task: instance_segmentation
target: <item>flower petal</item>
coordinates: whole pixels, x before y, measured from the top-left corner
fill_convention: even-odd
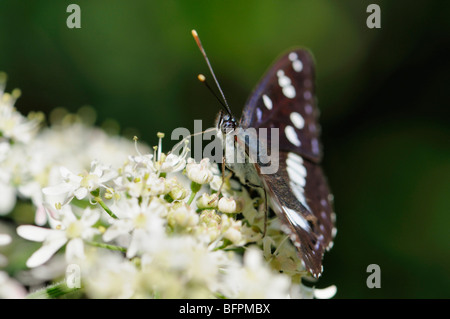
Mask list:
[[[69,184],[65,183],[63,183],[53,186],[46,187],[42,189],[42,192],[46,195],[54,196],[63,195],[72,191],[73,188],[74,187]]]
[[[0,246],[7,245],[11,242],[12,239],[11,238],[8,234],[0,234]]]
[[[328,299],[333,298],[337,291],[337,287],[334,285],[332,285],[326,288],[320,289],[315,288],[314,290],[314,294],[315,298],[320,299]]]
[[[87,188],[81,187],[76,190],[75,190],[74,194],[77,199],[80,200],[86,197],[88,192]]]
[[[39,242],[43,242],[49,235],[53,230],[46,228],[30,225],[22,225],[17,228],[17,231],[18,235],[28,240]]]
[[[100,214],[98,210],[88,208],[88,209],[85,210],[82,215],[81,220],[85,226],[91,226],[95,224],[98,220],[100,218]]]
[[[0,193],[2,197],[0,203],[0,215],[5,215],[9,213],[14,207],[16,203],[16,192],[15,188],[1,182],[0,183]]]
[[[126,234],[133,229],[133,225],[131,220],[118,220],[114,222],[114,224],[109,227],[103,235],[103,240],[107,242],[108,242],[118,237],[118,236]]]
[[[29,268],[33,268],[42,265],[52,257],[67,241],[67,238],[63,237],[59,237],[47,242],[39,249],[31,255],[31,257],[27,260],[26,264]]]
[[[85,259],[83,239],[79,238],[74,238],[67,243],[66,250],[66,261],[70,263],[80,259]]]
[[[47,222],[47,215],[45,209],[43,205],[39,205],[36,210],[35,217],[35,224],[42,226]]]

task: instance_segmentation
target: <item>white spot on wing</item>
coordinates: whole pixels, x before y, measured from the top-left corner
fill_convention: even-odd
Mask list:
[[[292,61],[294,61],[298,59],[298,56],[296,52],[291,52],[288,57],[290,57],[288,58]]]
[[[300,156],[292,152],[289,152],[287,158],[300,164],[303,164],[303,158]]]
[[[293,61],[292,65],[293,67],[296,72],[301,72],[303,68],[303,63],[299,60],[295,60],[297,61]]]
[[[296,93],[295,88],[291,85],[284,87],[282,89],[284,95],[289,98],[293,99],[296,95]]]
[[[292,60],[292,65],[293,69],[297,72],[301,72],[303,69],[303,63],[298,59],[298,55],[294,52],[292,52],[289,54],[289,58],[291,62]]]
[[[294,210],[289,208],[285,206],[283,206],[284,211],[285,211],[288,218],[291,222],[293,224],[300,227],[305,230],[309,232],[311,231],[311,229],[305,218],[299,213]]]
[[[263,95],[262,98],[263,98],[263,102],[267,109],[270,110],[272,109],[273,105],[271,100],[267,95]]]
[[[287,170],[290,180],[294,181],[299,185],[303,187],[307,184],[306,183],[305,176],[301,174],[301,172],[297,170],[292,166],[287,165]]]
[[[289,158],[286,159],[287,168],[292,169],[296,174],[300,174],[303,178],[306,177],[307,173],[306,168],[300,163],[298,163]]]
[[[292,156],[288,156],[287,160],[286,158],[287,170],[288,174],[291,181],[296,182],[302,186],[306,184],[305,178],[307,174],[307,172],[305,167],[301,162],[297,160]],[[302,158],[293,153],[289,153],[289,154],[293,154],[301,159]]]
[[[290,185],[291,189],[297,199],[308,211],[312,212],[310,208],[306,202],[306,199],[304,195],[304,190],[302,186],[292,181],[291,180]]]
[[[332,230],[332,237],[334,238],[336,236],[337,232],[337,228],[335,227],[333,227]]]
[[[278,70],[277,73],[278,79],[278,83],[282,89],[283,94],[287,97],[291,99],[295,97],[296,96],[296,92],[294,87],[291,83],[291,80],[285,74],[283,70]]]
[[[295,130],[292,126],[289,125],[285,127],[285,133],[286,137],[289,141],[290,142],[296,146],[300,146],[301,145],[301,141],[298,138],[297,134]]]
[[[304,194],[304,186],[306,185],[306,181],[307,171],[304,165],[303,166],[303,161],[302,157],[292,152],[289,152],[286,161],[286,168],[290,181],[289,185],[290,185],[291,190],[297,199],[305,208],[311,212],[311,210],[306,201]]]
[[[290,115],[290,119],[291,121],[297,129],[301,129],[304,127],[305,121],[301,114],[300,114],[296,112],[292,112]]]

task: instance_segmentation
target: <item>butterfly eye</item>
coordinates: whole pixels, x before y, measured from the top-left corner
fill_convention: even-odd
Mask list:
[[[221,124],[220,128],[223,134],[227,134],[232,132],[235,130],[236,126],[236,122],[235,120],[231,118],[232,119],[224,119]]]

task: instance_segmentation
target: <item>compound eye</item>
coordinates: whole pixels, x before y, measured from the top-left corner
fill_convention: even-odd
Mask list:
[[[234,121],[230,120],[227,120],[222,123],[221,128],[223,134],[227,134],[235,130],[235,125]]]

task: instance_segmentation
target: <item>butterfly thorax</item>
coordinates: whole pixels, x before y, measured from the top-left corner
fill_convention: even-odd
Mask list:
[[[230,170],[239,178],[242,183],[254,186],[263,186],[261,179],[258,174],[255,164],[256,162],[250,154],[256,153],[256,149],[253,150],[254,146],[244,142],[250,140],[257,140],[256,136],[249,139],[245,139],[245,135],[249,133],[240,127],[234,117],[220,112],[217,122],[217,136],[222,142],[222,147],[225,165]]]

